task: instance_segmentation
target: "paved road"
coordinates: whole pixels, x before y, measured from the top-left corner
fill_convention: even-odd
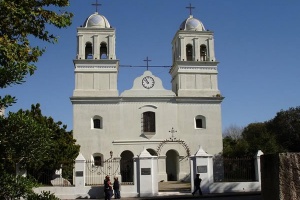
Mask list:
[[[158,200],[162,200],[166,199],[168,200],[179,199],[183,200],[198,199],[217,200],[262,200],[262,198],[260,194],[223,194],[221,195],[208,195],[200,196],[202,197],[195,195],[196,196],[189,195],[191,196],[186,195],[180,196],[179,195],[175,196],[162,196],[143,198],[121,198],[124,200],[153,200],[157,199]]]

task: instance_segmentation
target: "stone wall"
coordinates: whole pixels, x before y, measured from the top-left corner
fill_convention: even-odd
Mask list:
[[[300,199],[300,153],[279,153],[281,154],[263,155],[261,158],[261,162],[262,192],[262,196],[264,200],[296,200]]]

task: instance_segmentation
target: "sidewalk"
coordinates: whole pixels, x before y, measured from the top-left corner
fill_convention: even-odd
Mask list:
[[[156,200],[154,199],[162,200],[167,199],[171,200],[176,199],[186,200],[191,199],[199,199],[218,200],[262,200],[261,193],[259,192],[252,192],[234,193],[214,194],[205,194],[202,196],[197,195],[193,196],[190,194],[171,195],[173,194],[171,192],[169,196],[167,192],[166,193],[162,192],[164,193],[160,193],[159,196],[149,197],[125,197],[120,199],[125,200]],[[111,199],[114,200],[114,198]],[[99,200],[101,199],[96,199]]]
[[[123,198],[121,199],[132,200],[148,200],[161,199],[159,200],[166,199],[179,199],[183,200],[188,199],[200,199],[219,200],[262,200],[261,193],[259,192],[250,192],[248,193],[244,192],[242,193],[234,193],[214,194],[205,194],[202,196],[196,195],[194,196],[190,194],[174,195],[166,195],[166,194],[153,197],[145,197],[127,198]]]

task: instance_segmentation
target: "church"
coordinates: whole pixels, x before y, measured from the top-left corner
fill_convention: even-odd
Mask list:
[[[215,56],[214,47],[214,36],[212,31],[206,30],[202,22],[191,14],[182,22],[178,22],[178,29],[171,41],[172,61],[169,73],[172,89],[168,90],[163,87],[162,80],[154,74],[148,68],[134,80],[132,88],[119,93],[117,84],[120,62],[116,54],[116,46],[116,32],[105,17],[96,11],[84,21],[83,25],[77,28],[77,55],[73,61],[75,73],[75,86],[71,100],[73,107],[73,133],[77,143],[81,146],[80,151],[86,160],[92,160],[95,166],[103,166],[108,159],[118,159],[120,163],[120,174],[122,182],[129,182],[133,180],[132,159],[137,156],[145,149],[152,155],[158,157],[158,181],[181,181],[188,180],[190,176],[190,165],[189,158],[196,153],[200,146],[209,154],[214,155],[218,154],[223,150],[221,119],[221,105],[223,98],[218,88],[218,62]]]

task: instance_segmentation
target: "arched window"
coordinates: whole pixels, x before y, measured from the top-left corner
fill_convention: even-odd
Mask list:
[[[155,112],[152,112],[148,111],[150,112],[145,112],[142,114],[143,120],[142,119],[143,125],[143,132],[155,132]]]
[[[206,45],[201,44],[203,45],[200,46],[200,57],[201,61],[206,61],[207,59],[207,50]]]
[[[102,117],[98,116],[94,116],[92,119],[92,129],[102,129],[103,127],[103,122]]]
[[[107,44],[105,42],[101,42],[100,47],[100,59],[107,59]]]
[[[187,44],[189,45],[186,45],[186,57],[187,61],[192,61],[193,59],[193,46],[191,44]]]
[[[102,166],[103,160],[103,155],[99,153],[94,153],[92,159],[94,161],[94,165],[97,166]]]
[[[85,48],[85,59],[93,59],[93,53],[92,50],[93,52],[92,47],[92,43],[88,42],[87,41]]]
[[[195,128],[198,129],[202,128],[206,128],[206,121],[205,117],[201,115],[197,115],[195,118]]]

